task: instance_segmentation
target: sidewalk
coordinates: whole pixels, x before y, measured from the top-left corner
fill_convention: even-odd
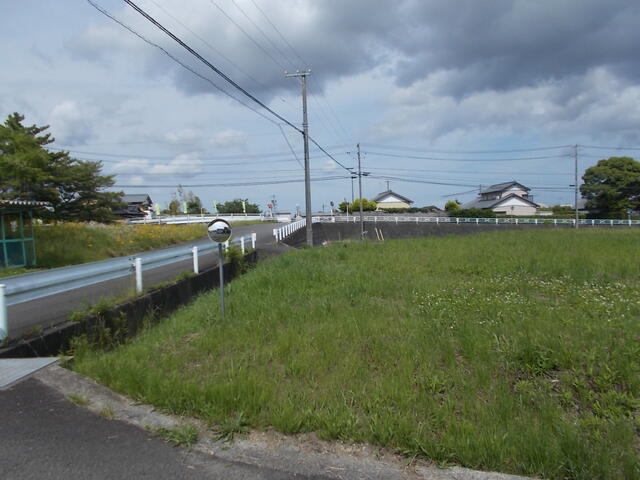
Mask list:
[[[500,474],[478,472],[456,467],[442,470],[423,462],[408,464],[406,459],[372,447],[320,441],[311,435],[290,437],[272,432],[251,432],[228,443],[216,439],[210,428],[196,423],[201,435],[190,451],[172,446],[149,431],[159,427],[173,428],[186,420],[158,413],[152,407],[136,404],[96,383],[58,366],[51,366],[39,371],[29,378],[0,393],[0,477],[7,480],[22,479],[83,479],[160,479],[258,479],[263,480],[297,479],[332,480],[340,479],[443,480],[515,480],[524,478]],[[81,404],[86,406],[75,405],[70,398]]]

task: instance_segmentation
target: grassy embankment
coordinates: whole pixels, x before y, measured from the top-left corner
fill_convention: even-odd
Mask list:
[[[639,442],[640,420],[640,263],[638,259],[640,232],[634,231],[528,231],[344,245],[289,253],[262,265],[229,285],[226,318],[218,317],[217,293],[206,294],[130,342],[107,353],[79,346],[75,368],[120,392],[170,412],[202,418],[223,431],[239,430],[243,425],[291,433],[316,431],[321,438],[373,443],[407,454],[482,469],[536,475],[555,479],[640,478]]]
[[[36,248],[36,257],[39,268],[50,268],[83,263],[132,254],[137,252],[155,249],[206,237],[206,224],[178,225],[125,225],[121,224],[103,225],[95,225],[76,223],[67,224],[35,226]],[[0,269],[0,277],[15,275],[32,271],[32,269],[18,268]],[[234,227],[258,223],[254,221],[231,222]]]

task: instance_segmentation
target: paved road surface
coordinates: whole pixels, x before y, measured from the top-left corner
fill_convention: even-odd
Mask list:
[[[75,405],[58,392],[47,387],[33,377],[6,391],[0,391],[0,475],[3,480],[77,480],[179,480],[183,479],[196,480],[214,479],[227,480],[252,479],[272,480],[297,479],[329,479],[318,475],[302,475],[228,460],[172,447],[161,439],[131,424],[107,419]]]
[[[37,327],[47,327],[65,321],[72,311],[84,308],[95,303],[101,298],[119,296],[131,291],[133,286],[131,277],[123,277],[118,279],[91,285],[70,291],[10,306],[8,310],[9,328],[9,337],[16,338]],[[143,271],[143,285],[147,287],[161,282],[170,280],[183,271],[192,271],[193,265],[191,259],[157,268]],[[235,236],[248,235],[254,231],[257,235],[256,247],[260,249],[274,244],[273,229],[279,225],[271,223],[234,227]],[[199,258],[200,269],[203,270],[217,264],[217,252],[203,255]],[[184,248],[190,247],[188,242]]]

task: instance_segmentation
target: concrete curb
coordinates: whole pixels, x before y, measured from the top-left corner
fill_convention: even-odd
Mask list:
[[[98,414],[107,409],[113,413],[115,419],[146,429],[171,428],[184,424],[193,424],[200,432],[199,441],[191,448],[197,452],[228,461],[279,471],[292,476],[338,479],[378,479],[401,480],[415,479],[430,480],[527,480],[527,477],[497,473],[476,471],[459,467],[441,469],[420,460],[411,462],[400,456],[372,446],[321,441],[313,435],[286,436],[275,432],[261,432],[253,431],[231,442],[226,442],[216,439],[210,428],[196,420],[171,416],[157,412],[150,406],[137,403],[104,387],[91,380],[59,366],[53,366],[35,373],[34,378],[67,397],[71,395],[84,397],[89,403],[84,407]]]

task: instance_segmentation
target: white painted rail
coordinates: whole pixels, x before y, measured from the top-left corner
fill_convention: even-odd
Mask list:
[[[362,217],[365,222],[380,223],[417,223],[446,224],[502,224],[525,225],[562,225],[575,226],[575,219],[545,217],[541,218],[477,218],[455,217],[435,217],[400,215],[366,215]],[[640,220],[622,219],[579,219],[579,226],[640,226]],[[278,243],[306,226],[306,218],[274,229],[273,234]],[[322,216],[312,217],[313,223],[359,223],[359,214],[349,216]]]

